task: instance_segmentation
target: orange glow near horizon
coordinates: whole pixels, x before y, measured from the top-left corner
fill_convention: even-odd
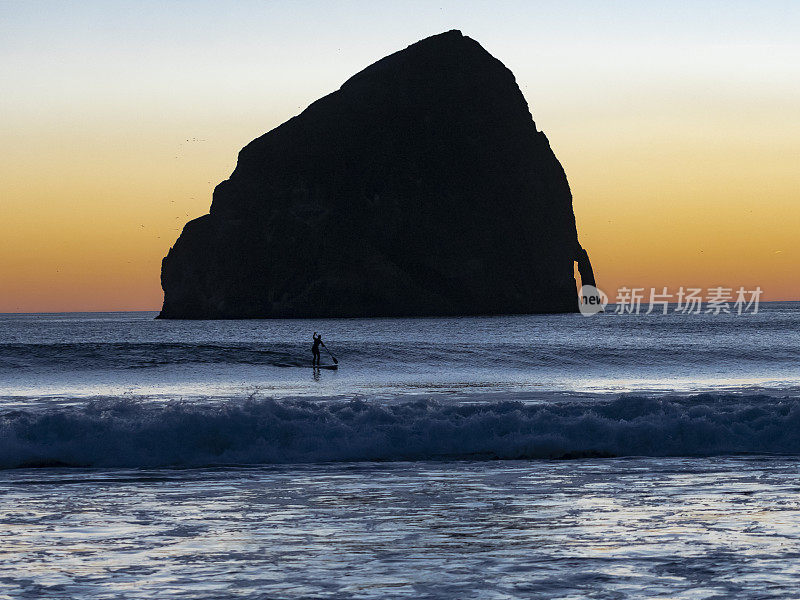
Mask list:
[[[133,27],[131,14],[119,16],[119,27],[130,28],[130,40],[88,29],[99,41],[86,43],[53,22],[50,40],[19,40],[39,26],[38,18],[9,14],[28,7],[7,4],[0,11],[18,19],[18,36],[0,44],[6,59],[0,70],[5,82],[0,130],[0,312],[157,310],[161,307],[160,262],[186,222],[208,212],[214,186],[231,174],[240,147],[297,113],[369,63],[420,38],[457,26],[480,42],[515,73],[538,127],[546,133],[571,182],[580,241],[590,254],[599,286],[614,300],[618,287],[762,287],[762,300],[800,300],[800,73],[796,60],[800,43],[769,38],[781,20],[759,25],[765,41],[744,40],[740,46],[687,41],[676,28],[674,40],[619,39],[616,22],[585,22],[585,30],[572,32],[581,45],[551,37],[533,41],[524,31],[527,3],[518,4],[518,23],[494,17],[491,3],[474,2],[472,13],[458,3],[445,3],[444,15],[421,6],[418,21],[399,20],[381,36],[367,32],[363,41],[343,49],[328,29],[322,4],[308,2],[308,11],[323,11],[307,32],[291,20],[291,7],[259,6],[277,24],[298,28],[266,38],[241,15],[218,25],[230,44],[203,45],[217,25],[211,3],[197,5],[209,14],[204,35],[189,39],[189,22],[172,43]],[[335,18],[365,26],[382,17],[361,3],[361,11]],[[789,24],[800,11],[778,1]],[[82,16],[89,22],[102,12],[99,4]],[[163,19],[177,28],[184,14]],[[313,35],[324,24],[328,38]],[[561,17],[530,14],[530,20]]]

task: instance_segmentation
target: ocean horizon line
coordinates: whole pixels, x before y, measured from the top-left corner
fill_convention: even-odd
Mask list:
[[[76,311],[34,311],[0,312],[0,317],[18,315],[79,315],[98,314],[159,313],[161,309],[132,309],[130,310],[98,310]],[[449,318],[489,317],[494,316],[508,317],[515,316],[527,316],[557,314],[571,314],[569,313],[519,313],[521,314],[474,315],[468,314],[447,316],[431,315],[427,316],[423,315],[403,317],[319,317],[326,320],[362,318],[369,319],[395,319]],[[800,303],[800,298],[792,299],[761,301],[759,305],[768,305]],[[240,320],[308,320],[313,318],[266,318],[262,319],[254,318]],[[618,303],[609,302],[608,307],[616,307]],[[678,305],[678,302],[668,302],[668,306]],[[200,319],[204,320],[238,320],[236,319]],[[604,312],[614,312],[608,310]]]

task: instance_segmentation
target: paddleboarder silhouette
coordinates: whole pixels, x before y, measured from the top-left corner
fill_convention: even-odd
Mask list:
[[[320,352],[319,347],[321,344],[324,348],[325,344],[322,341],[321,335],[318,335],[316,331],[313,333],[313,337],[312,356],[313,354],[312,362],[312,366],[318,366],[320,363]]]

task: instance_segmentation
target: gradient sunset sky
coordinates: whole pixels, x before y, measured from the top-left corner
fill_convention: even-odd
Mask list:
[[[539,129],[546,133],[569,178],[581,242],[590,252],[600,287],[613,297],[618,287],[761,286],[768,301],[800,298],[800,2],[477,2],[2,2],[0,11],[0,312],[156,310],[161,306],[160,262],[187,220],[208,213],[213,187],[232,172],[240,147],[298,113],[369,64],[424,37],[455,28],[479,42],[514,72]]]

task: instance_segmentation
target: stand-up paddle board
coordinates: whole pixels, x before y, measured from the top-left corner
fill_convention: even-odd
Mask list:
[[[313,365],[312,367],[316,369],[338,370],[338,365]]]

